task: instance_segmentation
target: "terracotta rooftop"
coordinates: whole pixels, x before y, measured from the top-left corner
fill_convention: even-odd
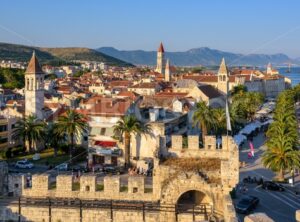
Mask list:
[[[37,58],[35,54],[35,52],[33,52],[31,59],[26,70],[25,74],[43,74],[43,72],[40,66]]]
[[[155,88],[157,84],[154,82],[142,82],[144,83],[140,83],[132,86],[129,88]]]
[[[87,101],[81,104],[81,109],[83,109],[86,114],[92,116],[124,116],[128,110],[131,104],[132,100],[128,98],[120,99],[122,98],[114,98],[100,97],[98,96],[93,98],[93,101],[91,101],[91,98]],[[84,105],[91,104],[92,106],[88,108]]]
[[[174,92],[162,92],[155,94],[155,97],[164,97],[179,98],[183,98],[187,96],[188,94],[189,93]]]

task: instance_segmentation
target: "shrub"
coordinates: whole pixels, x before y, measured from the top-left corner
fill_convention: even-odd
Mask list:
[[[59,145],[58,151],[62,153],[67,154],[69,153],[69,145],[65,144],[64,144],[60,146]]]

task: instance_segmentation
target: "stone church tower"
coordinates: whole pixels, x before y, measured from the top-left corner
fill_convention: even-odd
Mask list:
[[[165,75],[164,73],[165,80],[166,82],[170,82],[171,80],[171,76],[170,63],[168,58],[167,60],[165,70]]]
[[[25,114],[26,116],[33,115],[37,117],[38,119],[43,120],[44,97],[44,74],[40,66],[34,51],[25,73]]]
[[[164,48],[162,43],[161,42],[157,52],[157,66],[155,71],[159,73],[164,74],[165,68],[165,63],[164,52]]]
[[[225,61],[225,59],[223,58],[219,68],[218,75],[218,81],[217,86],[218,90],[219,90],[226,94],[229,89],[229,74]]]

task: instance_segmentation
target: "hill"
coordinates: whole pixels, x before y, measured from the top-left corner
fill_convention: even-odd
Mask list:
[[[201,47],[182,52],[166,52],[166,58],[170,59],[172,64],[180,66],[194,66],[198,65],[211,66],[219,65],[219,64],[223,56],[226,60],[227,64],[232,65],[262,66],[264,66],[270,62],[274,65],[283,65],[289,62],[300,63],[290,58],[284,54],[275,54],[271,55],[263,54],[251,54],[245,55],[237,53],[226,52],[206,47]],[[154,51],[132,50],[134,51],[118,50],[112,47],[104,47],[96,49],[98,51],[114,57],[128,62],[133,64],[140,65],[156,65],[156,52]]]
[[[95,50],[87,48],[80,48],[76,47],[66,48],[48,48],[34,47],[21,45],[4,43],[0,43],[0,60],[10,60],[17,61],[28,62],[31,56],[34,49],[41,63],[54,64],[52,63],[67,64],[72,63],[72,60],[83,60],[92,61],[103,62],[109,65],[124,66],[131,66],[131,64],[104,54]]]

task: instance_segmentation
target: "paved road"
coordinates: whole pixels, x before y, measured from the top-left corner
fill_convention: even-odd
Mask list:
[[[283,192],[271,191],[267,191],[263,189],[255,184],[252,185],[248,185],[248,190],[247,194],[242,194],[238,192],[238,199],[234,201],[237,202],[244,195],[251,195],[256,196],[260,199],[260,203],[254,212],[264,212],[276,222],[295,222],[295,211],[300,208],[300,195],[297,196],[295,193],[287,189],[287,190]],[[240,182],[244,178],[248,176],[254,177],[254,176],[258,179],[262,177],[266,180],[271,180],[275,176],[273,172],[263,167],[261,163],[261,155],[266,148],[264,145],[265,138],[262,133],[258,135],[258,136],[254,138],[255,156],[253,159],[248,159],[247,154],[249,151],[249,146],[247,143],[240,152],[240,161],[247,161],[247,166],[240,169]],[[298,176],[296,179],[296,186],[300,186],[300,179]],[[244,215],[239,215],[240,220],[243,221]]]

